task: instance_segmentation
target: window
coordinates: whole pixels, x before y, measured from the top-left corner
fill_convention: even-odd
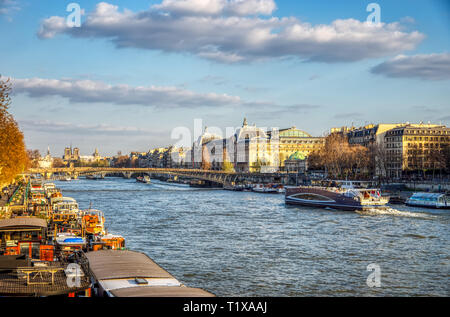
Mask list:
[[[295,194],[290,197],[300,199],[306,200],[313,201],[323,201],[334,202],[334,200],[322,195],[315,194],[309,193],[298,193],[300,194]]]

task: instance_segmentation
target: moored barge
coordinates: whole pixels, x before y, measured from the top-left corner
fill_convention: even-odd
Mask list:
[[[32,190],[24,192],[24,197],[30,198],[21,211],[1,215],[7,219],[0,219],[0,296],[66,296],[73,297],[77,296],[144,297],[150,296],[163,297],[207,297],[215,295],[200,289],[187,287],[182,284],[143,253],[125,250],[125,239],[120,235],[108,233],[104,225],[105,221],[103,213],[94,209],[80,210],[75,199],[63,196],[55,186],[33,182]],[[45,202],[44,213],[35,208]],[[31,187],[29,182],[27,188]]]
[[[407,199],[405,203],[410,206],[430,208],[441,209],[450,209],[450,196],[442,193],[437,193],[417,192],[419,193],[414,193],[411,197]]]
[[[89,274],[94,283],[93,295],[97,296],[106,297],[211,297],[215,295],[201,289],[187,287],[179,282],[177,279],[157,264],[145,254],[140,252],[124,250],[101,250],[103,251],[89,252],[84,255],[87,259],[89,264]]]

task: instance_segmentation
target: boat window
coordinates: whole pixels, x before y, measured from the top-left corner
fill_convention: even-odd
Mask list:
[[[334,200],[322,195],[315,194],[309,193],[299,193],[291,196],[293,198],[308,200],[315,201],[334,201]]]

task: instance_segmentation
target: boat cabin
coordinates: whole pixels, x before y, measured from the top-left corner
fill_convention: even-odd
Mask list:
[[[45,205],[47,202],[46,198],[44,194],[40,192],[35,192],[31,193],[31,195],[32,200],[31,203],[34,205]]]
[[[52,198],[52,203],[51,220],[52,224],[57,225],[59,231],[62,229],[66,230],[69,229],[76,229],[81,230],[80,222],[81,220],[81,213],[79,212],[78,205],[75,199],[68,197],[58,197],[56,198]]]
[[[34,191],[43,191],[44,189],[41,181],[32,181],[30,186],[30,190],[33,192]]]
[[[104,232],[104,223],[105,221],[103,213],[99,210],[89,209],[90,210],[86,210],[82,211],[82,227],[86,234],[103,234]]]
[[[43,186],[44,190],[46,190],[46,191],[50,189],[55,189],[56,187],[54,183],[45,183]]]
[[[51,201],[52,207],[54,212],[67,211],[78,212],[79,209],[78,204],[75,199],[74,199],[70,197],[55,197],[57,198],[52,198]]]
[[[77,236],[78,235],[67,233],[58,233],[55,240],[56,244],[56,248],[58,252],[62,257],[66,257],[75,252],[76,251],[81,251],[81,250],[85,251],[87,243],[85,238]]]
[[[0,220],[0,254],[9,255],[26,255],[29,259],[51,261],[53,260],[53,246],[46,245],[47,223],[44,219],[32,217],[19,217]]]
[[[105,249],[118,250],[125,248],[125,238],[120,235],[107,234],[107,235],[101,237],[101,241]]]
[[[57,188],[50,188],[45,190],[46,196],[46,197],[50,199],[50,198],[54,197],[62,197],[62,194],[61,194],[59,189]],[[54,196],[52,195],[57,194]],[[59,196],[58,195],[59,193]]]
[[[450,208],[450,196],[442,193],[435,193],[421,192],[417,192],[419,193],[414,193],[411,197],[406,200],[406,204],[412,206],[424,207],[435,208]]]

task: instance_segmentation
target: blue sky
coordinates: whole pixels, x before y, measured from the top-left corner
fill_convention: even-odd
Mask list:
[[[44,151],[49,144],[53,155],[60,156],[67,145],[79,146],[83,154],[91,154],[97,146],[103,155],[112,155],[117,152],[142,151],[176,142],[169,137],[175,127],[183,126],[193,129],[193,119],[200,118],[206,126],[228,127],[241,125],[244,116],[253,124],[264,127],[298,127],[314,135],[321,135],[333,127],[353,124],[357,126],[367,123],[419,121],[450,124],[450,74],[450,6],[447,1],[428,0],[404,1],[375,1],[380,5],[382,26],[371,28],[364,25],[368,14],[365,7],[373,1],[200,0],[120,1],[76,1],[84,11],[81,28],[65,27],[67,1],[0,0],[0,33],[3,43],[0,52],[0,74],[14,79],[14,93],[11,109],[24,132],[28,148]]]

